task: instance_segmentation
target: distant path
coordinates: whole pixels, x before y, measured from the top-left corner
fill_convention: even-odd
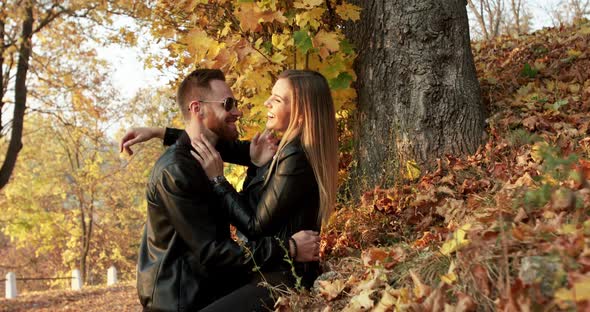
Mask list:
[[[82,291],[60,290],[53,290],[42,292],[33,292],[21,294],[15,299],[10,300],[2,298],[0,300],[0,311],[4,312],[21,311],[50,312],[59,311],[82,311],[86,312],[101,311],[141,311],[134,284],[130,283],[126,283],[118,286],[109,287],[103,286],[85,287]]]

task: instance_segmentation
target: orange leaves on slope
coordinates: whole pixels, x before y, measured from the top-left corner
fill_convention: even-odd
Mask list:
[[[483,44],[476,56],[485,100],[489,101],[491,112],[488,142],[471,156],[460,158],[449,155],[440,159],[434,172],[426,172],[418,181],[400,180],[392,189],[376,188],[362,195],[360,207],[343,208],[335,214],[333,223],[328,228],[325,259],[337,255],[357,256],[358,269],[366,272],[364,276],[348,297],[342,295],[330,303],[341,300],[353,307],[349,300],[363,291],[370,292],[374,311],[410,309],[426,311],[441,310],[469,311],[491,309],[514,311],[535,310],[541,307],[570,309],[575,306],[580,310],[587,308],[587,300],[574,295],[587,289],[584,277],[590,272],[590,171],[590,77],[586,70],[590,67],[590,57],[584,55],[590,38],[590,33],[571,35],[577,28],[561,30],[545,30],[531,36],[524,36],[518,41],[506,38],[495,42]],[[388,252],[397,246],[405,248],[405,259],[397,264]],[[346,253],[341,253],[342,248],[330,248],[336,242],[358,242],[364,251],[360,252],[348,244]],[[366,246],[361,236],[362,232],[383,234]],[[372,272],[377,268],[384,270],[386,284],[375,279]]]
[[[406,254],[404,250],[400,247],[390,248],[378,248],[374,247],[363,251],[361,257],[364,265],[368,267],[379,264],[383,265],[386,269],[390,269],[397,264],[405,260]]]

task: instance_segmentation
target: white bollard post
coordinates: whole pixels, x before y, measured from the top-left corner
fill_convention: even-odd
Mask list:
[[[6,273],[5,290],[5,298],[8,299],[13,299],[17,297],[16,277],[15,273],[11,272]]]
[[[72,290],[81,290],[82,286],[82,282],[81,275],[80,271],[78,269],[74,269],[72,272],[72,277],[71,286]]]
[[[113,266],[112,266],[108,269],[107,274],[107,286],[111,286],[116,284],[117,282],[117,271],[115,267]]]

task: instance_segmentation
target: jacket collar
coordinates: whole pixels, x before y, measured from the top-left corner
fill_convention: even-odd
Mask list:
[[[266,171],[265,178],[273,174],[280,161],[285,158],[289,156],[298,152],[304,152],[304,151],[301,145],[301,141],[300,136],[297,136],[290,141],[280,150],[277,153],[271,162],[269,167]],[[265,180],[265,186],[267,181],[269,181]]]
[[[196,151],[192,145],[191,142],[191,140],[187,132],[183,130],[176,142],[176,145],[179,147],[186,148],[188,149],[196,152]]]

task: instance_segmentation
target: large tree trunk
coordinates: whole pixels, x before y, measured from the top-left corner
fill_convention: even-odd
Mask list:
[[[26,79],[29,66],[29,60],[32,52],[33,18],[33,9],[31,1],[26,1],[26,5],[25,12],[26,16],[22,25],[22,32],[21,37],[22,41],[20,45],[15,84],[15,97],[14,110],[11,133],[11,139],[6,153],[6,157],[0,169],[0,189],[2,189],[8,182],[16,163],[17,158],[22,146],[22,140],[23,124],[26,107],[27,90]]]
[[[422,171],[433,168],[437,158],[450,154],[456,155],[475,152],[484,139],[486,114],[482,102],[471,49],[465,0],[392,0],[386,1],[360,0],[356,2],[363,8],[361,21],[349,28],[349,34],[359,50],[356,67],[359,102],[356,128],[355,163],[350,186],[354,196],[364,190],[377,186],[391,186],[406,169],[407,164],[415,161]]]

